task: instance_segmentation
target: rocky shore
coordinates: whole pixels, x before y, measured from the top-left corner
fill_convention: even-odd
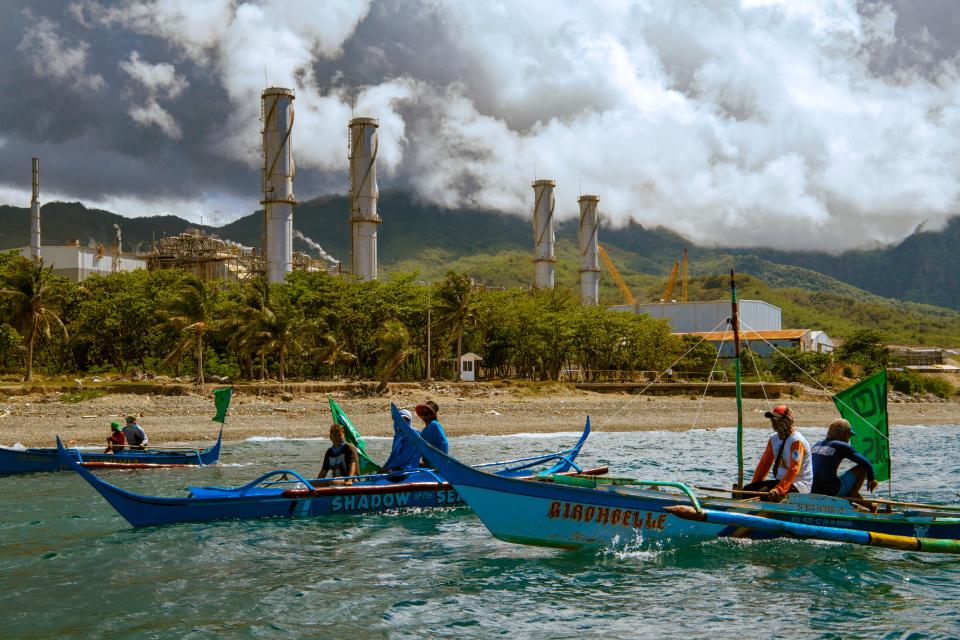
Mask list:
[[[728,427],[736,425],[736,404],[731,398],[610,394],[579,391],[568,386],[516,387],[486,384],[436,385],[398,385],[385,396],[377,397],[332,388],[328,393],[292,391],[269,393],[240,389],[235,395],[224,432],[225,441],[235,441],[257,436],[316,437],[325,435],[330,419],[327,397],[332,395],[365,435],[390,436],[389,402],[409,407],[429,398],[440,404],[440,417],[449,435],[579,431],[590,414],[594,429],[604,431],[649,431]],[[108,437],[110,421],[131,413],[138,414],[153,443],[205,443],[214,439],[218,425],[210,420],[214,413],[211,394],[205,392],[180,395],[114,393],[78,402],[64,401],[64,393],[50,392],[0,396],[0,445],[50,446],[56,434],[78,443],[97,443]],[[787,403],[797,412],[799,427],[824,427],[838,415],[829,397],[805,396],[801,398],[753,399],[744,400],[744,418],[747,428],[769,428],[763,414],[772,404]],[[960,402],[893,402],[889,405],[890,424],[960,424]]]

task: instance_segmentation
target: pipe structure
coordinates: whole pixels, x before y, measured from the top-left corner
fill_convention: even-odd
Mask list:
[[[294,121],[294,111],[293,107],[294,93],[291,89],[272,87],[262,91],[261,115],[263,154],[262,184],[263,196],[261,203],[264,207],[264,224],[262,249],[268,282],[283,282],[287,273],[293,270],[293,207],[297,202],[294,196],[293,185],[295,169],[292,151],[292,129]]]
[[[31,258],[35,263],[41,259],[41,238],[40,215],[39,188],[39,158],[34,157],[32,160],[32,187],[31,210],[30,254]]]
[[[556,185],[555,181],[542,179],[532,183],[535,194],[533,217],[534,245],[534,256],[533,260],[535,269],[534,287],[538,288],[553,289],[555,281],[555,266],[556,260],[554,251],[555,235],[553,218],[555,203],[553,190]]]
[[[584,306],[595,305],[599,304],[599,260],[598,237],[599,220],[597,210],[599,197],[595,195],[581,195],[578,199],[580,210],[579,235],[580,263],[579,275],[581,302]]]
[[[378,190],[376,178],[376,158],[378,149],[377,120],[369,117],[356,117],[349,122],[350,136],[350,145],[348,156],[350,163],[350,221],[352,238],[351,249],[351,270],[353,275],[364,281],[374,280],[378,278],[377,227],[382,221],[377,211],[378,197]]]

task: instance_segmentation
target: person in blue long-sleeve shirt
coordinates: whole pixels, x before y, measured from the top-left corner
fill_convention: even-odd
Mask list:
[[[812,493],[857,499],[861,499],[860,490],[866,480],[870,491],[874,491],[878,484],[875,478],[874,470],[870,461],[849,444],[850,437],[854,434],[847,420],[839,419],[831,423],[825,439],[817,443],[811,447],[814,479]],[[837,473],[839,465],[845,459],[854,462],[856,466],[846,471],[838,477]]]
[[[446,454],[449,449],[449,442],[446,436],[443,428],[437,418],[439,408],[437,404],[430,400],[428,400],[422,404],[415,407],[415,412],[426,425],[420,433],[421,437],[434,447]],[[421,465],[428,468],[431,466],[425,458],[421,460]]]

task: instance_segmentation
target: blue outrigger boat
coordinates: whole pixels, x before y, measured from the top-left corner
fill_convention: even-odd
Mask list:
[[[193,449],[148,448],[141,450],[128,450],[118,453],[87,452],[76,448],[65,449],[65,455],[82,467],[112,469],[148,469],[193,466],[204,466],[218,463],[222,442],[222,428],[216,442],[208,448]],[[39,472],[69,471],[73,468],[61,459],[57,448],[37,448],[17,449],[6,447],[0,447],[0,475],[6,475]]]
[[[233,519],[284,518],[370,513],[401,509],[461,506],[463,502],[456,490],[432,469],[418,469],[398,474],[375,473],[345,478],[310,480],[294,470],[286,469],[271,471],[241,487],[189,487],[187,496],[180,498],[160,497],[133,493],[102,480],[72,460],[61,447],[62,462],[70,466],[99,493],[133,527]],[[498,477],[532,477],[539,468],[553,477],[566,473],[600,474],[607,472],[605,467],[584,471],[574,462],[590,432],[589,419],[575,447],[564,451],[503,462],[487,463],[480,468],[497,468]]]
[[[97,450],[89,452],[76,448],[63,449],[58,436],[57,447],[18,449],[0,446],[0,475],[42,472],[71,471],[75,466],[67,463],[67,458],[82,467],[106,469],[149,469],[213,465],[219,461],[222,443],[223,427],[233,392],[233,388],[220,388],[213,391],[216,413],[212,420],[221,424],[216,442],[209,448],[196,448],[149,447],[142,449],[127,449],[118,453],[104,453]]]
[[[787,501],[779,503],[697,496],[692,488],[678,482],[572,475],[544,475],[524,481],[494,475],[469,467],[429,445],[405,424],[400,426],[421,452],[452,485],[496,538],[513,543],[576,550],[593,549],[628,542],[675,544],[724,537],[763,539],[782,536],[815,538],[922,551],[960,553],[960,508],[925,505],[883,513],[864,513],[844,498],[807,494],[788,494]]]
[[[698,497],[691,487],[679,482],[571,475],[538,476],[533,482],[495,476],[466,466],[429,445],[400,419],[396,407],[392,407],[395,426],[411,439],[423,456],[455,487],[494,536],[507,542],[577,550],[608,546],[622,540],[673,544],[722,537],[769,539],[775,537],[813,538],[894,548],[943,553],[960,553],[960,506],[909,503],[890,500],[859,500],[812,494],[787,493],[783,502],[760,502],[761,495],[737,490],[701,489],[734,497]],[[734,275],[731,270],[732,323],[734,336],[738,418],[738,487],[743,487],[742,417],[738,311]],[[882,414],[882,424],[886,430],[886,379],[879,388],[850,389],[852,402],[873,415]],[[884,508],[873,513],[861,503]],[[884,432],[883,449],[888,449]],[[862,415],[852,412],[867,424]]]

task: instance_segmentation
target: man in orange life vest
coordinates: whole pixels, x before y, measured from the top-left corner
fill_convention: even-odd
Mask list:
[[[779,405],[764,414],[771,421],[774,432],[769,439],[764,452],[756,468],[752,481],[742,489],[746,491],[768,491],[767,499],[780,502],[788,492],[810,493],[813,482],[813,473],[809,443],[804,436],[794,429],[794,413],[785,405]],[[773,479],[765,479],[773,467]]]

